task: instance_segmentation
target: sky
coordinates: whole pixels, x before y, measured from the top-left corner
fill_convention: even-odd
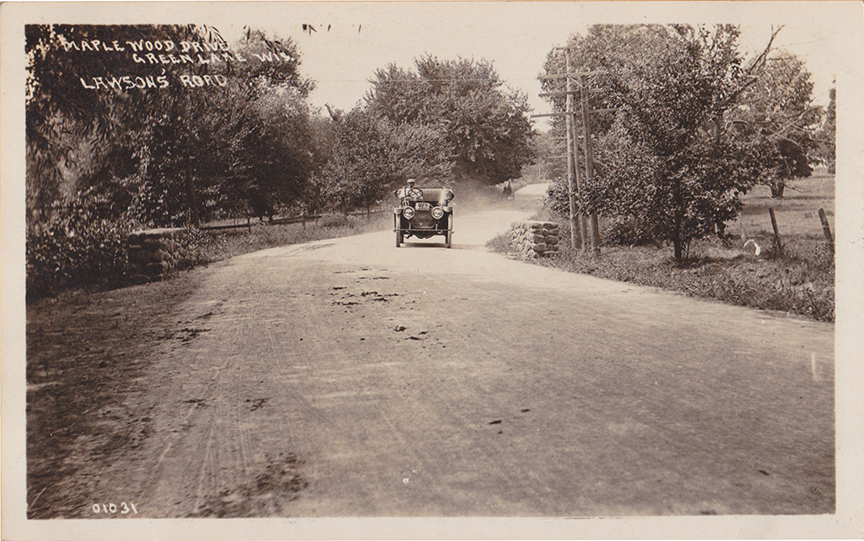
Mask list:
[[[368,2],[302,2],[273,4],[250,3],[246,9],[210,11],[201,22],[215,25],[230,42],[240,36],[245,25],[266,31],[270,36],[290,37],[298,44],[302,59],[301,72],[316,81],[316,89],[309,98],[313,106],[322,107],[326,103],[341,109],[350,109],[363,99],[375,70],[391,63],[411,69],[415,58],[429,53],[445,60],[458,57],[490,60],[508,87],[526,92],[535,113],[547,112],[550,106],[537,95],[540,91],[539,74],[548,52],[555,46],[563,45],[572,33],[584,34],[590,25],[598,23],[685,22],[694,24],[733,23],[742,25],[741,51],[751,56],[765,48],[773,27],[784,26],[774,43],[774,49],[784,49],[802,58],[814,77],[814,102],[827,106],[828,92],[841,68],[835,50],[842,45],[842,36],[837,35],[832,3],[795,3],[709,2],[686,3],[448,2]],[[537,119],[537,128],[545,130],[546,120]],[[314,26],[315,31],[303,30],[303,24]]]

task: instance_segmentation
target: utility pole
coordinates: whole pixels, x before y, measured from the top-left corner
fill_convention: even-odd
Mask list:
[[[582,92],[582,115],[585,146],[586,165],[585,184],[590,186],[593,176],[593,144],[591,136],[590,115],[587,99],[587,92]],[[599,220],[595,209],[590,212],[590,244],[593,255],[600,256]],[[583,76],[580,81],[583,89],[587,88]]]
[[[556,80],[565,79],[565,90],[541,93],[541,97],[566,96],[565,111],[532,115],[532,118],[543,117],[565,116],[566,125],[568,197],[572,246],[585,252],[590,248],[593,255],[599,256],[600,250],[599,220],[596,211],[591,211],[590,216],[586,216],[584,210],[587,206],[585,198],[593,177],[593,146],[590,125],[590,108],[588,102],[588,94],[602,92],[601,90],[587,88],[585,77],[605,73],[605,71],[582,71],[570,72],[570,47],[557,47],[556,50],[565,49],[565,68],[563,73],[543,75],[538,77],[542,80]],[[585,158],[585,171],[583,175],[579,162],[579,137],[577,133],[576,112],[573,105],[573,98],[577,93],[580,95]],[[578,77],[579,88],[574,91],[572,82]],[[605,112],[616,110],[612,108],[596,110]],[[579,198],[578,210],[575,197],[577,193]],[[577,245],[577,230],[580,241]]]
[[[581,227],[577,228],[577,222],[575,208],[574,173],[578,174],[579,169],[578,164],[578,153],[574,152],[575,145],[574,136],[574,113],[572,109],[572,81],[570,77],[566,77],[566,117],[567,161],[568,194],[571,247],[575,249],[584,247],[584,237],[582,233]],[[569,73],[569,48],[565,48],[565,64],[564,73]],[[577,233],[581,242],[577,245]]]

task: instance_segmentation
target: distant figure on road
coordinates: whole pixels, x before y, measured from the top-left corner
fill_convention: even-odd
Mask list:
[[[512,188],[511,183],[509,180],[505,185],[502,192],[502,198],[509,200],[513,200],[514,197]]]

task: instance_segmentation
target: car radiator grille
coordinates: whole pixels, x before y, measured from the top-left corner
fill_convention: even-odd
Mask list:
[[[436,220],[432,216],[430,212],[424,211],[418,211],[415,215],[411,222],[413,227],[422,228],[435,228]]]

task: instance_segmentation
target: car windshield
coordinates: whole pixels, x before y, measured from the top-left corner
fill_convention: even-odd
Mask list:
[[[427,187],[422,187],[418,189],[420,189],[424,195],[420,199],[424,201],[446,202],[446,195],[447,191],[445,188],[433,187],[425,188]]]

